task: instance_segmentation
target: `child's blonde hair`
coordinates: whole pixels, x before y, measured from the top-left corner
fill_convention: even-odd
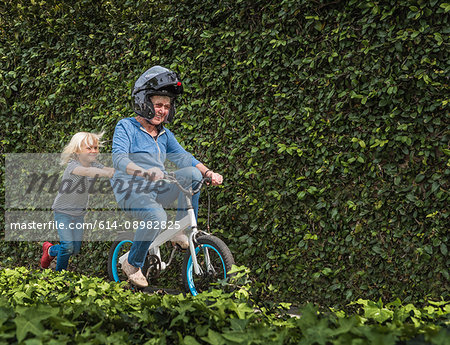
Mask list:
[[[81,152],[81,146],[83,142],[87,146],[91,146],[97,144],[97,146],[101,147],[102,143],[100,140],[105,132],[98,133],[82,132],[78,132],[72,137],[68,145],[64,149],[61,155],[61,165],[65,165],[69,160],[73,159],[77,159],[76,154]]]

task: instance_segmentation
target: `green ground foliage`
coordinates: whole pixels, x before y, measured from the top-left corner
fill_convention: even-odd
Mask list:
[[[375,303],[367,300],[359,300],[353,304],[358,306],[352,314],[346,314],[342,311],[320,312],[310,304],[300,310],[301,318],[291,317],[285,313],[282,306],[276,306],[269,310],[254,303],[247,286],[242,286],[230,294],[217,290],[194,297],[190,296],[150,295],[126,289],[126,283],[119,284],[107,282],[100,278],[82,276],[69,272],[61,274],[49,270],[34,271],[23,268],[0,270],[0,344],[150,344],[222,345],[245,344],[380,344],[386,345],[403,344],[448,344],[450,303],[430,301],[424,308],[417,308],[411,304],[403,305],[398,301],[385,305],[380,301]]]
[[[116,122],[132,113],[129,106],[132,83],[148,67],[159,64],[179,71],[186,91],[171,127],[182,144],[210,167],[226,176],[224,186],[211,191],[215,233],[228,243],[238,263],[249,266],[254,278],[267,284],[268,298],[342,306],[359,298],[422,302],[428,298],[449,297],[448,234],[449,129],[448,125],[449,27],[449,3],[435,0],[347,1],[145,1],[91,0],[73,1],[5,0],[0,5],[0,79],[1,153],[22,152],[58,152],[76,130],[106,131],[108,152]],[[0,248],[2,260],[15,264],[36,265],[41,251],[38,244],[3,243]],[[106,247],[91,243],[84,246],[85,258],[76,259],[83,272],[104,275]],[[207,214],[203,206],[201,223]]]

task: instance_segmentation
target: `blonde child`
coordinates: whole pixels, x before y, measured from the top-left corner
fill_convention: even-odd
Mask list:
[[[40,261],[41,268],[48,268],[52,260],[57,256],[57,261],[55,270],[60,271],[67,268],[70,256],[78,254],[80,250],[83,233],[83,224],[89,197],[88,192],[90,183],[94,177],[104,177],[111,178],[114,174],[114,168],[105,167],[96,161],[99,152],[100,140],[103,133],[98,134],[85,132],[79,132],[74,135],[69,144],[65,147],[61,156],[61,165],[67,165],[63,175],[61,186],[52,206],[60,240],[60,245],[53,245],[49,242],[43,243],[43,254]]]

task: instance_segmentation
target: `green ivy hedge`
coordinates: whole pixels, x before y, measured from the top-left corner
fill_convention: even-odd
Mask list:
[[[230,245],[238,263],[250,266],[254,278],[273,286],[266,292],[273,298],[301,302],[312,301],[336,306],[361,297],[419,301],[448,295],[448,194],[449,164],[448,88],[449,4],[434,0],[366,1],[179,1],[172,3],[153,1],[100,1],[86,0],[74,2],[17,0],[3,2],[0,32],[0,89],[2,152],[58,152],[76,130],[105,131],[110,142],[117,120],[130,115],[130,89],[135,79],[149,66],[159,64],[179,71],[186,90],[171,128],[181,143],[210,167],[226,176],[224,186],[211,191],[215,231]],[[3,257],[11,257],[14,262],[37,262],[39,246],[22,243],[3,243],[0,249]],[[95,258],[82,269],[98,274],[104,269],[104,250],[95,250]],[[200,212],[204,222],[205,208]]]
[[[355,313],[347,314],[341,311],[318,312],[317,308],[310,304],[300,310],[301,317],[290,317],[285,311],[286,305],[276,305],[270,310],[253,302],[249,296],[248,286],[237,288],[233,294],[216,290],[196,296],[151,295],[130,291],[125,283],[120,284],[107,282],[100,278],[76,275],[71,272],[56,273],[49,270],[35,271],[21,267],[14,270],[8,269],[0,270],[0,344],[7,344],[138,344],[157,345],[174,344],[191,345],[210,344],[214,345],[255,344],[344,344],[355,343],[393,345],[408,344],[426,344],[448,345],[449,305],[446,301],[432,302],[423,308],[416,308],[413,304],[403,305],[398,301],[385,305],[380,301],[357,300]]]

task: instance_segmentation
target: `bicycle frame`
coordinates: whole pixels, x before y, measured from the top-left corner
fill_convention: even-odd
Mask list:
[[[164,179],[164,181],[171,183],[176,183],[186,198],[187,211],[187,215],[177,222],[180,226],[179,228],[167,229],[162,229],[162,230],[149,247],[149,252],[154,254],[160,257],[160,246],[169,241],[182,231],[184,231],[188,238],[189,248],[191,255],[195,274],[199,275],[203,273],[202,270],[198,264],[196,254],[194,242],[194,236],[199,232],[197,228],[197,223],[194,210],[190,196],[194,194],[191,187],[189,190],[184,189],[174,177],[170,179]],[[172,259],[173,255],[172,254],[169,263],[161,262],[161,271],[168,267]],[[205,252],[206,267],[210,267],[210,261],[208,251]],[[123,255],[118,260],[120,264],[128,257],[129,251]],[[197,192],[199,191],[205,180],[204,178],[201,182]]]

